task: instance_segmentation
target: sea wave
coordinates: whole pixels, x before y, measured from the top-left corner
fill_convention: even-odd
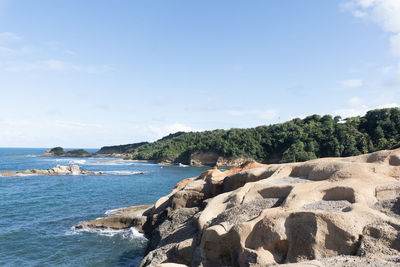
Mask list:
[[[44,161],[50,161],[54,162],[52,161],[59,162],[67,162],[69,164],[86,164],[87,161],[84,159],[78,159],[62,158],[59,158],[55,159],[47,159]]]
[[[103,171],[104,174],[119,175],[133,175],[144,174],[147,172],[141,171]]]
[[[111,166],[125,166],[134,165],[137,163],[127,162],[113,162],[101,161],[97,161],[95,162],[91,162],[86,165],[94,165]]]
[[[75,159],[73,160],[69,160],[69,163],[72,164],[85,164],[86,162],[86,160],[81,159],[77,160],[79,159]]]
[[[105,211],[105,215],[114,215],[116,210],[119,210],[117,209],[113,209],[111,210],[107,210]]]
[[[36,174],[30,174],[16,173],[16,175],[14,176],[19,177],[34,176],[39,176]]]
[[[186,164],[179,163],[178,166],[181,167],[189,167],[189,165],[184,165]]]
[[[66,231],[64,235],[67,236],[75,235],[79,235],[83,233],[92,233],[108,237],[119,237],[123,239],[134,240],[138,240],[142,242],[147,242],[147,238],[143,235],[145,234],[140,233],[133,227],[127,229],[117,230],[109,228],[105,229],[76,229],[75,227],[71,227],[68,231]]]
[[[120,208],[108,210],[105,211],[105,215],[116,215],[116,211],[117,212],[126,208],[129,208],[127,207],[122,207]]]

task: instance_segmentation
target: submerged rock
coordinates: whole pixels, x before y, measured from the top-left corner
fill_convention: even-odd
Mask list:
[[[143,226],[144,231],[150,239],[148,252],[140,266],[162,266],[168,264],[182,264],[188,266],[269,266],[277,264],[299,263],[292,266],[300,266],[301,262],[318,266],[363,266],[367,264],[392,266],[400,264],[400,218],[399,214],[400,184],[400,149],[373,153],[354,157],[321,159],[300,163],[266,165],[250,163],[222,172],[215,168],[205,172],[198,177],[186,179],[177,184],[170,194],[159,199],[152,208],[146,212],[146,222]]]

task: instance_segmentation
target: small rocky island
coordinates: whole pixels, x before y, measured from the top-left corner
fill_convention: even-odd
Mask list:
[[[51,149],[46,151],[45,153],[40,156],[43,157],[106,157],[119,158],[123,158],[127,157],[127,153],[117,153],[113,150],[101,149],[95,153],[90,153],[87,151],[83,149],[75,149],[67,151],[64,148],[60,147],[55,147]]]
[[[90,153],[83,149],[76,149],[68,151],[65,151],[64,148],[60,147],[55,147],[47,151],[43,154],[40,156],[47,157],[88,157],[92,156],[92,153]]]
[[[400,148],[345,158],[324,158],[300,163],[272,164],[268,165],[250,162],[223,172],[215,168],[203,173],[198,177],[186,179],[177,184],[170,194],[159,199],[154,205],[133,207],[112,211],[116,215],[76,225],[80,229],[94,229],[135,227],[139,231],[145,233],[149,240],[147,253],[139,266],[271,266],[277,264],[293,266],[383,266],[400,266]]]
[[[78,165],[74,165],[64,166],[57,165],[53,168],[50,168],[46,170],[32,169],[30,169],[22,171],[2,171],[0,172],[0,176],[11,177],[27,176],[31,175],[46,176],[67,175],[101,175],[104,173],[102,172],[90,172],[80,168]]]

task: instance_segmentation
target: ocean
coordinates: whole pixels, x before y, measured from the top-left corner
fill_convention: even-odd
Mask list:
[[[61,158],[39,157],[46,149],[42,148],[0,148],[0,170],[48,169],[58,165],[76,164],[89,171],[104,171],[106,175],[98,176],[27,176],[11,178],[0,176],[0,266],[137,266],[142,259],[148,240],[134,229],[115,231],[80,231],[72,228],[78,223],[106,216],[107,210],[136,205],[152,204],[159,198],[169,193],[177,182],[185,178],[197,176],[208,168],[156,164],[139,162],[113,162],[116,158]],[[136,172],[145,172],[137,175]]]

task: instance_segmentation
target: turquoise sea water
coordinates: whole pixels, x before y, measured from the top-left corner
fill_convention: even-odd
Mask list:
[[[102,158],[51,158],[31,156],[27,157],[17,157],[9,155],[38,155],[44,153],[45,149],[0,148],[0,171],[8,170],[45,169],[60,165],[78,164],[85,169],[92,171],[105,171],[107,175],[97,176],[29,176],[13,178],[0,177],[0,266],[137,266],[143,255],[147,240],[140,234],[132,229],[121,231],[87,232],[73,230],[73,226],[81,222],[105,216],[106,210],[135,205],[152,204],[160,197],[169,193],[175,184],[184,178],[198,176],[205,168],[170,166],[163,166],[149,163],[127,162],[109,162],[116,159]],[[133,174],[137,171],[145,171],[143,175]]]

